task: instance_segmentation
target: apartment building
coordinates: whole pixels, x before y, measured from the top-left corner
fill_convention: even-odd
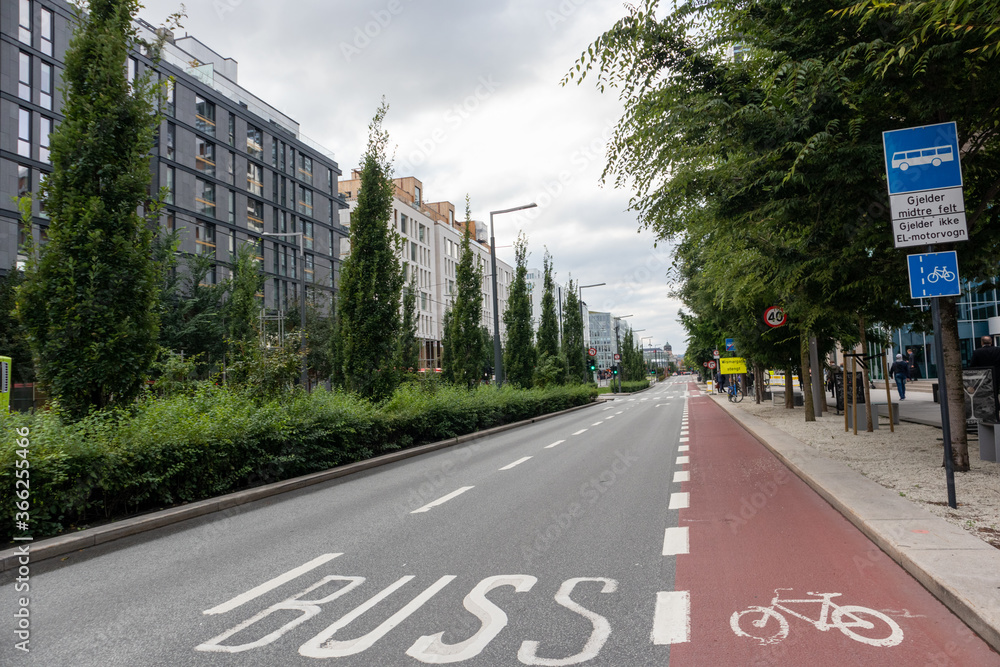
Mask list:
[[[160,63],[153,63],[145,53],[134,52],[123,65],[130,79],[152,69],[154,79],[167,83],[167,97],[158,139],[151,156],[152,190],[169,189],[161,227],[180,232],[181,252],[211,256],[216,268],[206,279],[214,283],[228,278],[235,250],[245,242],[256,246],[266,278],[264,306],[281,311],[297,303],[300,284],[320,298],[332,296],[337,281],[340,239],[347,235],[340,223],[340,211],[347,207],[336,187],[341,173],[334,154],[301,134],[298,123],[238,85],[238,62],[219,54],[193,36],[168,37]],[[24,262],[23,248],[29,234],[39,243],[45,243],[48,222],[42,201],[34,201],[32,226],[23,225],[12,197],[36,191],[50,169],[49,135],[62,119],[61,74],[76,14],[64,0],[0,0],[0,220],[0,276]],[[265,238],[264,233],[302,234],[305,252],[302,260],[297,236]],[[140,33],[152,39],[156,28],[141,20],[136,23]]]
[[[423,195],[423,184],[417,178],[410,176],[394,179],[395,190],[392,217],[388,222],[399,234],[402,241],[399,258],[408,284],[412,278],[416,281],[418,322],[417,336],[421,343],[420,368],[440,368],[441,360],[444,315],[454,300],[456,289],[456,276],[466,224],[456,219],[455,206],[450,202],[425,202]],[[483,271],[482,324],[492,333],[494,328],[490,249],[485,224],[475,221],[470,225],[471,243],[475,263]],[[341,212],[342,225],[349,229],[351,212],[356,208],[361,173],[353,169],[351,179],[340,181],[339,188],[350,208]],[[501,340],[505,331],[502,320],[513,278],[513,267],[497,259]],[[346,239],[340,246],[340,261],[346,260],[351,250]]]

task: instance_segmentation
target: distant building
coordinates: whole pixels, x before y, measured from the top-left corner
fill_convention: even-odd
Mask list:
[[[466,224],[456,219],[454,204],[447,202],[426,202],[423,198],[423,183],[414,177],[394,178],[395,190],[392,219],[388,223],[402,236],[403,244],[399,257],[407,283],[414,276],[417,284],[418,338],[421,342],[420,368],[439,368],[441,363],[444,315],[453,302],[456,291],[456,276]],[[480,268],[483,277],[482,300],[482,324],[491,335],[494,329],[490,249],[485,223],[474,221],[470,229],[470,238],[475,264]],[[351,212],[356,208],[358,191],[361,184],[360,171],[353,170],[351,179],[339,182],[339,189],[350,208],[341,212],[341,222],[349,230]],[[498,259],[498,296],[500,311],[500,334],[502,339],[505,331],[502,318],[507,302],[514,268]],[[340,248],[340,261],[346,259],[350,252],[349,239],[345,239]]]

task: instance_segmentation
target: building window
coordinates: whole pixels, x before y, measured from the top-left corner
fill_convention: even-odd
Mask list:
[[[216,193],[215,184],[200,179],[196,179],[195,206],[197,212],[207,217],[216,218]]]
[[[235,185],[235,164],[236,156],[234,152],[230,151],[228,153],[228,162],[227,167],[229,179],[229,183]]]
[[[134,82],[137,74],[138,64],[135,58],[129,57],[126,63],[126,70],[127,80],[130,84]]]
[[[407,215],[400,215],[400,231],[403,235],[407,233]]]
[[[236,203],[235,192],[230,190],[228,193],[228,222],[235,225],[235,215]]]
[[[426,242],[425,241],[425,226],[421,224],[418,228],[418,240],[422,243]]]
[[[280,197],[280,202],[283,207],[287,206],[287,182],[285,178],[281,176]],[[275,179],[279,178],[276,174]]]
[[[195,236],[196,250],[197,254],[215,257],[216,251],[216,233],[215,225],[209,223],[195,222]]]
[[[247,206],[247,225],[248,229],[257,233],[262,233],[264,229],[264,223],[263,218],[264,214],[263,207],[263,203],[252,199],[248,199]]]
[[[294,177],[296,159],[295,150],[294,148],[290,148],[289,153],[288,172]]]
[[[281,142],[278,154],[279,164],[278,168],[281,172],[285,172],[285,156],[286,148],[285,143]]]
[[[299,190],[298,213],[310,216],[311,217],[313,212],[312,195],[312,191],[300,185]]]
[[[53,69],[50,64],[42,62],[40,68],[40,105],[47,110],[52,110],[53,106],[53,91],[54,87],[53,76]]]
[[[215,144],[196,136],[196,168],[205,175],[214,178],[216,175],[216,149]]]
[[[31,190],[31,170],[29,167],[22,165],[18,165],[18,182],[17,187],[18,197],[22,197],[28,195]]]
[[[51,164],[50,153],[50,137],[53,127],[53,120],[43,116],[40,119],[39,144],[39,161]]]
[[[277,205],[280,201],[280,177],[275,173],[271,173],[272,181],[272,201]]]
[[[411,243],[411,258],[410,256],[411,261],[416,262],[417,262],[417,247],[416,243],[412,242]]]
[[[236,125],[235,121],[236,119],[235,115],[229,113],[228,124],[228,137],[229,145],[235,147]]]
[[[416,186],[414,188],[414,198],[416,206],[421,207],[421,191],[420,187]]]
[[[328,232],[329,252],[331,256],[335,256],[334,235],[333,230],[327,230]]]
[[[247,130],[246,149],[248,154],[258,159],[262,159],[263,155],[263,142],[262,131],[254,126],[248,125]]]
[[[333,170],[328,168],[327,170],[328,182],[328,189],[330,196],[335,195],[335,183]]]
[[[50,217],[47,211],[47,203],[46,198],[39,193],[36,197],[39,203],[39,208],[38,217],[48,220]],[[39,190],[43,190],[48,176],[45,172],[40,174]],[[42,230],[43,236],[43,242],[47,242],[47,229]]]
[[[40,49],[45,55],[52,56],[54,52],[54,15],[52,11],[43,7],[41,10],[40,43]]]
[[[18,140],[17,149],[18,155],[31,158],[31,114],[29,110],[23,108],[19,108],[18,115]]]
[[[199,96],[196,96],[196,129],[211,136],[215,136],[215,110],[215,104],[206,100]]]
[[[314,249],[314,223],[309,221],[303,221],[303,241],[305,249]]]
[[[304,263],[305,267],[305,275],[304,277],[305,281],[310,283],[314,282],[314,276],[315,272],[314,267],[314,256],[310,254],[306,254]]]
[[[279,141],[275,138],[272,139],[271,165],[274,169],[278,167],[278,151]]]
[[[174,204],[175,201],[174,196],[174,187],[175,171],[174,167],[168,166],[166,169],[166,175],[165,184],[166,192],[164,198],[164,203],[169,204]]]
[[[176,132],[176,126],[172,123],[167,123],[166,142],[166,157],[171,160],[175,160]]]
[[[32,4],[30,0],[20,0],[19,5],[19,23],[18,38],[21,42],[30,46],[31,44],[32,8]]]
[[[263,196],[263,169],[261,166],[248,161],[247,170],[247,190],[251,193],[259,196]]]
[[[300,180],[310,185],[313,185],[313,163],[311,158],[301,153],[300,152],[298,172]]]
[[[19,52],[19,74],[18,97],[30,103],[31,101],[31,55],[24,52]]]

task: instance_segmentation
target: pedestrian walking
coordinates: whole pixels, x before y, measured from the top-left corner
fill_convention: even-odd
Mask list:
[[[903,354],[897,354],[894,362],[890,367],[888,372],[890,377],[895,379],[899,395],[899,400],[905,400],[905,385],[910,373],[909,363],[903,359]]]
[[[917,364],[916,356],[911,348],[907,348],[907,358],[910,368],[910,372],[909,379],[912,381],[916,381],[919,376],[919,368]]]

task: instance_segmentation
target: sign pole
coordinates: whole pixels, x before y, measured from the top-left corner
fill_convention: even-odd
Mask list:
[[[858,431],[857,398],[857,389],[856,385],[857,381],[856,372],[856,367],[857,357],[852,355],[851,368],[851,388],[850,390],[853,422],[853,434],[857,435]]]
[[[887,362],[885,350],[883,350],[882,360],[883,366],[883,372],[887,397],[887,408],[889,417],[890,431],[894,433],[894,426],[893,411],[891,401],[890,381],[889,379]]]
[[[957,504],[955,487],[953,455],[951,441],[948,398],[943,346],[941,335],[940,297],[931,298],[934,336],[934,345],[938,371],[939,393],[942,421],[942,434],[944,447],[948,502],[950,508],[957,509]]]

